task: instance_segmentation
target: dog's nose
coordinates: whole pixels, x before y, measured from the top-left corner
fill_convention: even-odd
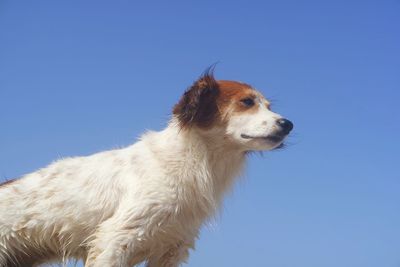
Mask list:
[[[293,128],[293,123],[290,121],[286,119],[282,118],[277,120],[277,123],[281,128],[284,133],[285,134],[289,134],[290,132]]]

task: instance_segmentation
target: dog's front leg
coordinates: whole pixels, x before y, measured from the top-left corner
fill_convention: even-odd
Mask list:
[[[125,203],[123,200],[119,207],[112,217],[100,224],[96,232],[92,237],[89,246],[88,255],[85,266],[88,267],[128,267],[133,266],[147,259],[149,247],[155,242],[155,236],[161,225],[167,221],[174,209],[168,207],[165,203],[158,203],[152,199],[148,200],[142,200],[139,206],[132,207],[130,199],[128,197]]]
[[[144,246],[147,234],[150,230],[151,225],[147,222],[151,215],[145,216],[142,215],[148,211],[135,210],[134,212],[125,208],[121,208],[110,218],[102,223],[99,227],[89,243],[89,249],[85,267],[127,267],[135,265],[144,260]]]
[[[177,267],[186,261],[189,255],[189,249],[194,248],[194,239],[187,242],[181,241],[177,242],[174,246],[170,246],[166,248],[162,254],[158,255],[153,255],[148,261],[146,267]]]
[[[113,267],[127,267],[132,266],[132,259],[139,256],[141,249],[141,242],[137,231],[115,227],[109,231],[101,230],[101,233],[98,233],[96,238],[91,243],[91,247],[89,250],[87,259],[84,267],[102,267],[106,266]],[[144,259],[139,259],[137,263],[138,263]]]

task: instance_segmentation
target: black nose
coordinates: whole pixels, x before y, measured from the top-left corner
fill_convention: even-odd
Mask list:
[[[293,123],[290,121],[286,119],[282,118],[277,120],[277,124],[281,127],[283,132],[285,133],[283,134],[288,134],[293,128]]]

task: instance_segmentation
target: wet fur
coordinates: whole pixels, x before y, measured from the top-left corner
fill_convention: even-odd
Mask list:
[[[0,267],[25,266],[35,266],[43,262],[60,261],[65,263],[68,258],[82,259],[87,267],[120,266],[132,266],[145,261],[148,267],[176,267],[187,259],[189,250],[193,249],[200,227],[219,207],[224,194],[231,186],[243,167],[247,152],[220,131],[234,110],[234,105],[227,102],[230,98],[241,96],[245,90],[253,92],[246,84],[227,82],[216,82],[210,70],[197,80],[184,94],[173,110],[173,116],[167,127],[159,132],[149,132],[143,135],[138,142],[125,148],[107,151],[84,157],[67,158],[55,162],[47,167],[26,175],[20,179],[3,183],[0,187]],[[236,87],[228,90],[224,87]]]

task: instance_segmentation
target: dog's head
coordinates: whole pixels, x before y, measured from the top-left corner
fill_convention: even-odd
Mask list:
[[[245,151],[258,150],[270,150],[282,146],[285,137],[289,134],[293,127],[293,123],[284,118],[280,115],[271,111],[269,102],[264,96],[249,85],[244,83],[233,81],[215,80],[211,69],[207,71],[190,87],[186,91],[180,100],[173,109],[173,113],[179,121],[180,125],[183,129],[195,129],[212,138],[217,134],[225,142],[238,146]]]

